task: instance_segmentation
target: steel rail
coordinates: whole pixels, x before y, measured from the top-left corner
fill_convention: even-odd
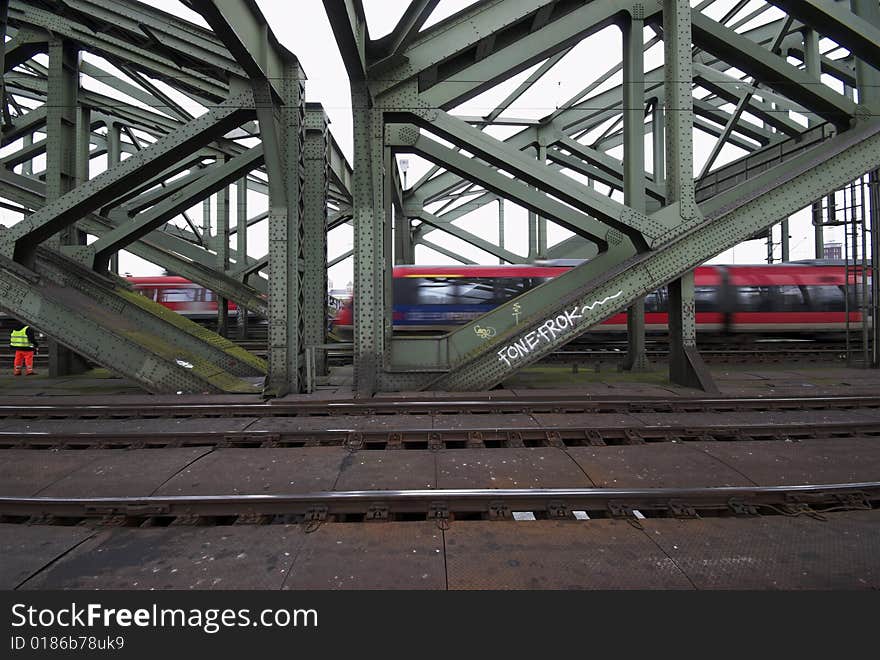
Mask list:
[[[770,424],[744,424],[731,420],[712,425],[681,424],[636,426],[621,424],[612,426],[588,425],[576,420],[571,425],[525,426],[475,425],[455,428],[399,428],[386,424],[383,429],[333,428],[314,430],[213,431],[94,432],[74,432],[0,431],[0,451],[7,449],[55,450],[60,449],[154,449],[190,447],[235,448],[258,448],[341,446],[353,451],[363,449],[408,450],[430,450],[476,448],[568,447],[653,444],[668,442],[797,441],[805,440],[880,437],[880,420],[868,420],[852,422],[786,422]]]
[[[729,412],[771,410],[824,410],[880,407],[880,395],[731,397],[650,397],[628,398],[556,394],[547,396],[537,395],[518,398],[505,394],[503,398],[492,398],[491,394],[485,399],[453,396],[426,400],[411,400],[400,398],[383,398],[339,400],[273,400],[269,402],[242,402],[226,401],[214,403],[150,402],[145,400],[131,403],[93,404],[36,404],[31,401],[0,405],[0,418],[131,418],[154,417],[238,417],[243,416],[266,417],[407,414],[527,413],[676,412]]]
[[[735,513],[757,513],[761,507],[789,507],[789,513],[796,513],[799,507],[819,505],[866,509],[880,498],[880,481],[810,485],[695,488],[649,488],[453,489],[417,490],[330,491],[293,494],[59,498],[47,497],[0,497],[0,515],[9,517],[42,516],[88,518],[112,516],[150,517],[161,516],[223,516],[302,515],[307,520],[322,520],[331,515],[363,514],[366,519],[384,519],[393,514],[424,514],[427,518],[448,519],[456,514],[475,513],[502,518],[515,511],[547,512],[551,518],[567,518],[572,511],[606,511],[626,517],[634,512],[682,512],[731,511]]]

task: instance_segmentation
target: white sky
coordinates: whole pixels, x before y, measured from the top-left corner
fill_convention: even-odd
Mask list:
[[[351,159],[351,104],[347,77],[321,0],[257,0],[280,42],[297,55],[307,75],[306,92],[308,100],[322,103],[331,121],[331,131],[344,152]],[[621,39],[618,28],[610,27],[582,42],[502,116],[532,118],[545,116],[620,60]],[[392,29],[410,0],[363,0],[372,38],[380,37]],[[485,115],[534,69],[529,69],[454,110],[457,115]],[[519,254],[527,253],[526,211],[509,202],[505,202],[505,247]],[[805,209],[791,218],[791,259],[813,258],[813,236],[809,210]],[[457,222],[459,226],[490,241],[497,241],[497,204],[493,203]],[[740,263],[761,262],[767,258],[765,241],[750,241],[718,255],[712,263]],[[434,231],[428,239],[481,263],[498,263],[496,258],[440,231]],[[352,248],[352,229],[346,225],[331,233],[328,241],[330,259]],[[124,252],[119,270],[137,275],[159,273],[163,269]],[[204,25],[203,19],[175,0],[150,0],[150,5]],[[266,252],[266,225],[263,221],[248,232],[249,254],[255,258]],[[696,131],[694,173],[698,174],[714,143],[714,139]],[[469,0],[442,0],[426,27],[470,4]],[[330,269],[329,278],[337,288],[351,280],[352,261],[349,259]],[[417,263],[458,263],[420,245],[416,252]],[[427,170],[428,164],[416,156],[404,156],[410,163],[407,181],[411,184]],[[662,64],[662,45],[646,53],[646,71]],[[248,200],[251,217],[265,208],[265,197],[251,193]],[[549,244],[554,244],[571,234],[548,222]],[[721,153],[715,165],[735,159],[744,153],[729,145]],[[842,228],[825,228],[825,242],[842,241]],[[8,226],[15,223],[21,216],[0,210],[0,222]],[[734,0],[720,0],[710,13],[714,16],[732,6]],[[597,89],[596,93],[620,84],[619,74]],[[651,171],[651,142],[646,136],[646,170]],[[202,223],[201,205],[191,210],[190,217],[198,224]],[[102,92],[100,83],[83,78],[83,86]],[[93,166],[96,174],[106,166],[106,159],[95,159]],[[21,147],[19,142],[0,151],[2,156]],[[516,131],[500,129],[492,133],[502,138]],[[102,59],[87,55],[88,61],[109,67]],[[45,165],[38,159],[34,162],[37,171]],[[620,148],[610,153],[620,159],[622,152]],[[776,258],[781,257],[781,248],[776,245]],[[234,219],[235,193],[231,198]],[[654,34],[646,29],[646,41]],[[596,53],[608,53],[607,57],[597,57]],[[779,227],[774,232],[779,243]]]

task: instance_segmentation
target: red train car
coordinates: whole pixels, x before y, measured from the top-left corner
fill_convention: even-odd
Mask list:
[[[179,276],[166,276],[134,277],[128,276],[127,280],[133,287],[136,292],[177,312],[193,320],[202,320],[217,319],[218,301],[214,292]],[[237,306],[231,302],[227,302],[230,316],[237,316]]]
[[[704,333],[720,332],[760,334],[780,336],[815,336],[846,331],[847,319],[851,330],[860,327],[863,284],[860,269],[820,263],[801,262],[769,265],[706,265],[695,269],[695,304],[697,331]],[[393,321],[395,332],[447,332],[466,322],[570,269],[572,264],[547,265],[476,266],[396,266],[393,272]],[[668,328],[668,293],[665,287],[646,295],[646,329],[650,332],[666,332]],[[354,306],[349,300],[336,316],[331,328],[340,336],[351,336]],[[626,333],[626,315],[621,312],[588,331],[592,333]]]

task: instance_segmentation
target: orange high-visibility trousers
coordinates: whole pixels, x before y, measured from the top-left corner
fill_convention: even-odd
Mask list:
[[[24,365],[26,369],[26,374],[30,374],[33,373],[33,367],[34,351],[30,350],[18,350],[15,352],[14,363],[14,375],[21,375],[22,371],[22,365]]]

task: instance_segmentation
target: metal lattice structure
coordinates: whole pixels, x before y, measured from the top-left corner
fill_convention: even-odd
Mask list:
[[[265,391],[274,395],[309,389],[308,352],[323,344],[328,231],[351,222],[354,236],[354,258],[355,383],[358,394],[405,389],[477,390],[492,387],[613,313],[629,309],[630,369],[645,367],[643,295],[665,284],[670,288],[671,379],[686,385],[714,388],[696,350],[692,269],[727,248],[759,235],[812,202],[817,252],[821,256],[822,198],[880,167],[877,72],[880,67],[880,6],[873,0],[740,1],[626,0],[481,0],[425,28],[440,0],[412,0],[390,34],[372,39],[360,0],[323,0],[352,87],[354,166],[350,168],[333,139],[322,107],[305,102],[306,77],[296,57],[280,44],[255,1],[187,0],[184,4],[203,15],[209,30],[132,0],[12,0],[0,2],[5,35],[2,145],[0,197],[24,218],[0,234],[0,305],[45,331],[72,351],[111,367],[154,391]],[[469,262],[431,237],[436,231],[450,234],[507,263],[539,258],[585,258],[584,264],[440,338],[399,338],[391,333],[391,263],[413,263],[417,244]],[[202,285],[269,320],[269,365],[213,335],[137,298],[107,270],[122,248]],[[584,40],[610,26],[621,30],[621,53],[608,57],[607,69],[547,115],[533,120],[511,116],[509,110]],[[528,210],[528,252],[522,256],[463,227],[461,220],[502,199]],[[522,73],[518,82],[486,115],[466,115],[457,108]],[[435,164],[425,176],[404,187],[396,155],[413,153]],[[268,251],[262,259],[247,256],[249,226],[266,227]],[[694,178],[694,131],[712,136],[715,145]],[[661,43],[664,64],[646,71],[644,54]],[[125,100],[84,88],[83,76],[99,80]],[[741,159],[716,167],[725,144],[747,153]],[[548,244],[548,222],[574,234],[556,245]],[[201,201],[205,209],[200,227],[187,212]],[[248,202],[256,194],[266,209],[249,215]],[[103,68],[78,56],[90,51],[109,64]],[[653,147],[651,168],[645,168],[645,136]],[[97,159],[106,155],[107,169],[91,177]],[[231,187],[236,188],[236,223],[231,222]],[[314,365],[320,374],[327,368],[319,351]],[[497,127],[509,128],[506,139],[495,137]],[[44,154],[45,172],[32,165]]]

